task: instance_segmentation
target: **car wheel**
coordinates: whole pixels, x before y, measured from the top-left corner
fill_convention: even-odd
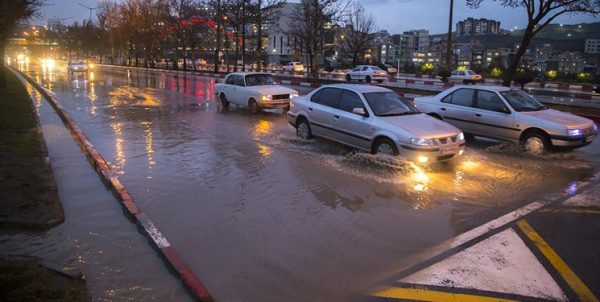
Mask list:
[[[365,82],[368,83],[372,82],[371,81],[371,77],[370,76],[366,76],[365,78]]]
[[[377,140],[373,146],[372,151],[373,154],[388,155],[397,155],[399,154],[398,150],[396,146],[391,140],[386,138],[382,138],[382,139]]]
[[[229,104],[230,104],[228,100],[226,98],[225,94],[222,93],[220,96],[220,101],[223,108],[228,108]]]
[[[463,80],[463,84],[466,85],[468,84],[468,81],[467,80]]]
[[[298,137],[304,140],[307,140],[312,138],[312,131],[309,122],[304,118],[302,118],[297,121],[296,126],[296,133]]]
[[[252,99],[250,99],[249,103],[249,107],[252,114],[258,114],[260,112],[260,108],[257,103],[256,100]]]
[[[522,138],[522,144],[525,149],[530,153],[535,155],[539,155],[544,153],[548,151],[551,145],[548,139],[544,134],[537,132],[531,132],[527,134]]]
[[[383,80],[377,80],[377,82],[381,84],[382,82],[383,84]]]
[[[350,75],[348,73],[346,76],[346,81],[350,82],[352,79]]]

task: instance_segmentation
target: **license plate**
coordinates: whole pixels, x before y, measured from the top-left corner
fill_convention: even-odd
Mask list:
[[[456,153],[456,148],[444,148],[441,150],[441,154],[443,155],[447,155]]]
[[[585,142],[588,143],[586,142],[591,142],[595,137],[595,135],[591,135],[591,136],[586,137]]]

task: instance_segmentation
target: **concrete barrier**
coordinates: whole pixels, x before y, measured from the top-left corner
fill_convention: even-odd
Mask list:
[[[202,302],[213,301],[212,297],[205,286],[187,265],[173,246],[168,241],[149,218],[140,209],[133,198],[100,154],[67,111],[63,107],[53,93],[45,88],[30,77],[23,73],[11,67],[13,73],[29,82],[49,103],[54,109],[65,125],[92,166],[101,178],[104,184],[107,185],[128,216],[139,228],[148,239],[164,260],[180,279],[188,290],[192,297]]]

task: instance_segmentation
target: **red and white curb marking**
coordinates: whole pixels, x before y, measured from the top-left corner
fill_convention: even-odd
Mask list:
[[[76,123],[60,103],[53,93],[42,86],[33,79],[21,72],[13,68],[13,73],[19,77],[23,78],[27,81],[40,92],[56,111],[63,122],[70,131],[75,140],[105,184],[110,188],[113,194],[120,203],[125,211],[129,215],[151,242],[153,246],[157,249],[164,260],[173,269],[194,298],[200,301],[214,301],[207,289],[194,273],[187,265],[174,247],[169,242],[150,219],[140,210],[135,201],[102,157]]]

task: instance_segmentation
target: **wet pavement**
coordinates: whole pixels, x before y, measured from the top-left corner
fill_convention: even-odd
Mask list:
[[[468,144],[464,156],[454,167],[445,165],[421,168],[400,159],[384,159],[321,140],[299,141],[284,115],[278,112],[265,112],[255,116],[240,107],[222,111],[214,100],[214,78],[110,69],[98,70],[86,77],[68,78],[65,67],[60,65],[51,72],[31,66],[27,73],[52,90],[106,160],[119,172],[121,180],[146,214],[153,220],[218,301],[345,301],[357,296],[381,279],[391,276],[403,259],[535,200],[549,198],[577,188],[596,173],[600,159],[600,141],[573,152],[552,154],[542,157],[526,156],[517,146],[481,140]],[[114,265],[126,266],[131,259],[112,259]],[[158,291],[173,285],[162,283],[150,287]],[[106,220],[123,220],[122,214]]]

